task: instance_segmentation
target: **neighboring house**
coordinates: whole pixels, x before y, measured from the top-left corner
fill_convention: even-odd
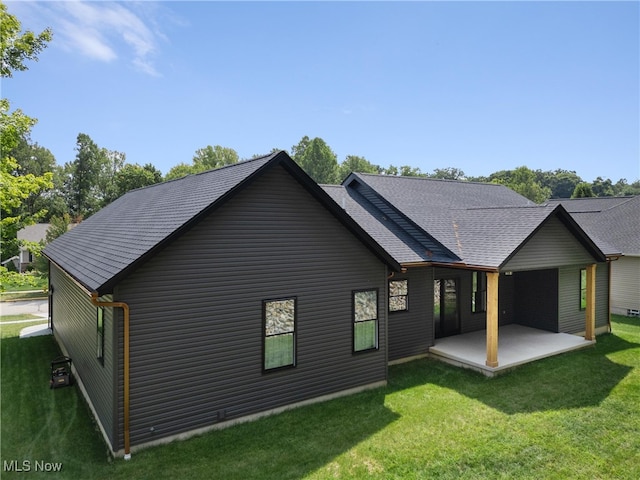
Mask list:
[[[595,197],[587,198],[550,200],[551,204],[561,203],[572,216],[593,239],[603,245],[602,249],[610,252],[614,257],[616,252],[623,255],[610,263],[611,275],[610,290],[610,307],[611,313],[630,316],[640,316],[640,196],[633,197]]]
[[[37,243],[43,241],[46,237],[47,230],[49,229],[50,225],[49,223],[41,223],[27,226],[18,231],[17,236],[19,243],[25,241]],[[16,267],[20,273],[25,272],[29,266],[33,263],[34,259],[33,253],[28,248],[28,247],[21,244]]]
[[[437,338],[487,328],[487,365],[498,365],[497,327],[515,322],[555,332],[584,333],[588,339],[607,327],[607,279],[604,254],[561,206],[536,206],[504,186],[353,174],[340,186],[319,187],[284,151],[279,153],[129,192],[44,248],[44,255],[51,260],[50,285],[53,332],[63,351],[73,358],[80,386],[112,451],[129,456],[131,448],[157,443],[298,405],[385,384],[389,363],[427,354]]]

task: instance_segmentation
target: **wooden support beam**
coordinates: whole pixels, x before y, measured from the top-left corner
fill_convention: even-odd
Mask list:
[[[499,272],[487,272],[487,298],[486,321],[486,365],[490,367],[498,367],[498,323],[499,313],[498,296]]]
[[[592,264],[586,267],[586,293],[585,334],[585,339],[590,341],[595,340],[595,319],[596,295],[595,297],[596,289],[596,264]]]

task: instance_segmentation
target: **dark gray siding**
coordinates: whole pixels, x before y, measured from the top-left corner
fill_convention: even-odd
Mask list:
[[[113,309],[106,307],[104,318],[105,335],[104,340],[104,365],[97,358],[97,327],[96,322],[97,308],[91,304],[89,295],[85,292],[56,266],[52,263],[50,273],[50,283],[53,290],[52,299],[53,310],[52,315],[55,338],[72,359],[74,365],[81,379],[100,422],[110,441],[115,438],[117,425],[114,420],[115,399],[116,395],[114,367],[117,361],[113,354],[118,351],[113,347],[115,343]]]
[[[135,445],[213,424],[223,419],[229,420],[327,394],[386,380],[386,276],[386,267],[321,206],[280,166],[265,174],[125,279],[115,291],[115,299],[127,302],[131,309],[131,444]],[[293,296],[297,297],[297,364],[295,368],[264,373],[262,369],[262,300]],[[352,290],[379,289],[379,347],[377,351],[352,354]]]
[[[593,262],[593,258],[580,243],[567,229],[557,217],[552,216],[543,225],[529,240],[503,267],[502,271],[509,271],[554,268],[564,265],[587,264]]]
[[[409,268],[406,274],[395,274],[393,280],[408,279],[408,311],[389,312],[388,334],[389,338],[389,361],[397,360],[423,354],[428,352],[428,347],[433,345],[434,339],[433,308],[433,269],[429,267],[422,268]]]
[[[586,267],[586,264],[582,266],[565,267],[559,269],[559,332],[572,333],[584,332],[585,328],[585,311],[580,309],[580,269]],[[608,324],[608,272],[606,263],[599,263],[596,268],[596,328],[603,327]]]

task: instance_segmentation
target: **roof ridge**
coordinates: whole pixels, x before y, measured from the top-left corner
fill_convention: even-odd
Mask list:
[[[256,161],[265,159],[269,157],[274,157],[283,151],[279,151],[268,154],[248,159],[244,159],[237,162],[195,173],[191,173],[180,177],[162,181],[154,184],[136,188],[125,192],[125,194],[140,190],[148,189],[175,182],[184,180],[188,178],[193,178],[202,175],[207,174],[236,166],[250,163]]]
[[[498,206],[500,205],[492,206],[473,207],[459,208],[452,208],[449,210],[501,210],[512,209],[535,208],[555,208],[557,207],[552,205],[546,204],[529,204],[525,205],[508,205]]]
[[[388,178],[415,180],[430,181],[448,183],[468,184],[477,185],[481,185],[498,186],[505,187],[505,185],[497,183],[489,182],[485,182],[465,180],[461,180],[445,179],[423,176],[408,176],[398,175],[376,174],[370,173],[352,172],[361,176]]]

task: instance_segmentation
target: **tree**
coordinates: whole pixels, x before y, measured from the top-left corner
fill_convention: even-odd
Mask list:
[[[379,172],[380,174],[394,176],[422,177],[428,176],[422,173],[419,167],[413,167],[406,165],[399,167],[393,166],[395,165],[391,165],[387,168],[381,168]]]
[[[165,181],[168,181],[184,177],[185,176],[196,173],[193,165],[191,165],[181,162],[170,169],[167,173],[164,178]]]
[[[577,174],[575,171],[569,171],[561,169],[558,169],[554,171],[546,171],[536,170],[536,181],[543,187],[548,187],[551,191],[551,198],[570,198],[574,191],[576,186],[583,181]]]
[[[126,193],[131,190],[148,186],[162,182],[162,175],[160,171],[151,164],[146,164],[143,166],[136,164],[126,164],[115,174],[115,186],[116,198]]]
[[[453,167],[448,167],[443,169],[438,168],[434,169],[432,174],[428,175],[428,177],[437,179],[456,180],[462,181],[466,180],[465,173],[460,169]]]
[[[291,158],[298,162],[298,163],[311,141],[308,136],[305,135],[300,141],[297,145],[292,146],[291,151]]]
[[[38,61],[38,54],[47,47],[47,43],[51,41],[52,37],[52,31],[48,28],[38,34],[28,31],[20,33],[21,28],[21,24],[16,17],[8,13],[6,5],[0,2],[0,55],[1,61],[0,72],[0,76],[4,78],[11,78],[14,71],[24,71],[28,69],[25,63],[27,60]]]
[[[301,142],[302,148],[293,147],[295,153],[293,158],[310,177],[318,183],[325,184],[333,184],[337,183],[338,175],[338,167],[337,156],[326,143],[322,139],[317,137],[307,143],[308,137],[304,137]]]
[[[0,101],[0,219],[0,226],[2,249],[2,258],[9,258],[18,252],[17,231],[24,226],[33,223],[43,216],[46,211],[25,212],[21,205],[28,198],[50,188],[52,184],[52,175],[49,171],[41,175],[30,173],[21,175],[21,166],[11,153],[24,141],[28,140],[31,129],[37,120],[26,115],[19,109],[10,112],[10,102],[3,97]],[[37,56],[51,38],[51,31],[48,29],[37,35],[29,31],[20,33],[21,25],[18,19],[7,12],[6,4],[0,3],[0,78],[11,78],[14,71],[27,71],[26,60],[37,60]]]
[[[99,209],[101,201],[97,194],[100,174],[109,161],[104,150],[99,148],[95,142],[87,134],[79,133],[77,139],[75,160],[65,166],[69,176],[66,189],[70,213],[76,218],[83,218],[89,216]]]
[[[593,197],[595,196],[590,185],[586,182],[582,182],[577,184],[572,194],[571,198],[580,198]]]
[[[36,144],[33,144],[26,138],[21,137],[17,147],[8,155],[16,161],[18,167],[15,172],[15,176],[23,176],[31,174],[37,177],[41,177],[46,174],[53,173],[57,167],[55,158],[49,150]],[[42,220],[46,220],[51,215],[52,199],[52,194],[51,190],[41,190],[30,195],[22,202],[18,210],[21,214],[29,216],[41,215],[46,211]]]
[[[615,193],[613,189],[613,185],[611,180],[607,178],[606,180],[599,176],[592,182],[591,188],[595,196],[601,197],[606,196],[614,196]]]
[[[338,180],[344,180],[351,172],[364,173],[370,173],[377,174],[380,170],[379,166],[372,164],[363,157],[351,155],[348,155],[340,165],[338,171]]]
[[[550,198],[551,192],[550,188],[541,186],[536,180],[536,176],[535,172],[525,166],[521,166],[514,170],[497,172],[490,177],[492,181],[506,186],[535,203],[541,203]]]
[[[211,146],[209,145],[205,147],[197,150],[193,159],[193,165],[195,168],[195,173],[197,173],[237,163],[239,161],[239,157],[236,151],[230,148],[219,146],[221,145]]]

